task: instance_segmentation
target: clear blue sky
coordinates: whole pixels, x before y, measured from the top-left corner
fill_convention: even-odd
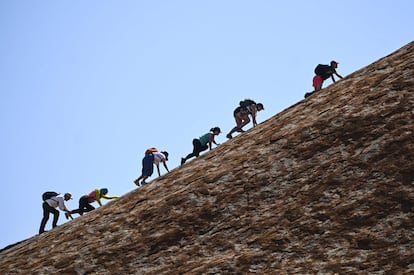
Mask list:
[[[67,204],[70,209],[76,209],[79,197],[95,188],[108,187],[110,195],[123,195],[135,189],[133,180],[139,176],[144,149],[153,146],[170,152],[169,169],[179,169],[180,158],[192,150],[192,139],[207,132],[211,127],[220,126],[223,132],[216,140],[221,143],[226,142],[225,134],[235,125],[232,112],[242,98],[251,98],[264,103],[265,110],[258,115],[258,122],[262,122],[302,99],[305,92],[312,90],[311,82],[315,65],[335,59],[339,62],[338,72],[345,76],[389,54],[413,40],[413,19],[414,1],[355,1],[246,1],[240,0],[222,1],[120,1],[116,0],[60,1],[30,1],[2,0],[0,4],[0,91],[1,155],[0,160],[2,195],[0,206],[3,214],[0,232],[0,248],[37,234],[42,215],[41,194],[47,190],[72,193],[75,198]],[[67,222],[62,212],[59,223]],[[156,171],[151,179],[156,179]]]

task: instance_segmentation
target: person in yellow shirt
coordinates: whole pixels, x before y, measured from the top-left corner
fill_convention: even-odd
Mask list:
[[[86,212],[90,212],[96,208],[90,203],[96,202],[95,201],[100,205],[98,206],[102,206],[101,198],[108,199],[115,199],[119,197],[115,196],[107,196],[108,190],[107,188],[103,188],[101,189],[96,189],[92,191],[86,195],[82,196],[79,200],[79,208],[74,210],[70,211],[70,213],[64,213],[67,219],[71,216],[68,214],[73,214],[78,213],[76,214],[82,215]]]

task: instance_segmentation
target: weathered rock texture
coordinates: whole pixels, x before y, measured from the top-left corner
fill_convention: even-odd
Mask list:
[[[2,250],[0,254],[1,274],[277,274],[351,273],[368,274],[391,274],[414,273],[414,134],[414,41],[394,53],[360,70],[278,114],[256,127],[162,177],[141,189],[135,190],[97,210],[46,233]]]

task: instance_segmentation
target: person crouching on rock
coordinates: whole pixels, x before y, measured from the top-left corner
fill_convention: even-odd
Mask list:
[[[68,201],[68,200],[72,199],[72,195],[69,193],[65,193],[63,197],[61,196],[53,196],[48,199],[45,200],[42,205],[43,209],[43,218],[42,218],[39,230],[39,234],[41,234],[46,231],[45,230],[45,226],[49,218],[50,213],[52,213],[54,217],[53,216],[52,228],[56,228],[59,217],[59,211],[55,208],[59,207],[60,210],[65,211],[65,216],[66,214],[68,219],[69,218],[69,214],[70,212],[65,205],[64,201]]]
[[[115,196],[107,196],[108,190],[107,188],[103,188],[101,189],[96,189],[90,192],[90,193],[83,196],[79,199],[79,208],[74,210],[70,211],[70,213],[65,213],[65,215],[67,219],[70,217],[69,214],[73,214],[78,213],[76,214],[82,215],[86,212],[90,212],[96,208],[90,204],[96,201],[99,205],[100,206],[102,206],[101,200],[102,198],[107,199],[115,199],[119,197]]]
[[[134,180],[134,183],[139,187],[148,183],[145,181],[147,178],[152,176],[153,172],[153,164],[155,164],[157,168],[158,176],[161,176],[159,165],[161,163],[163,163],[165,169],[169,172],[168,165],[167,167],[166,161],[168,161],[168,159],[169,153],[165,151],[158,152],[158,150],[154,147],[153,147],[146,150],[144,158],[142,160],[142,171],[141,176]],[[141,182],[139,181],[142,180]]]
[[[193,139],[193,152],[189,154],[185,157],[181,159],[181,165],[182,165],[189,159],[193,157],[199,157],[200,153],[208,149],[212,150],[212,143],[216,144],[214,145],[219,145],[215,140],[214,138],[221,133],[221,131],[219,127],[213,127],[215,128],[211,128],[209,132],[203,135],[198,138]]]

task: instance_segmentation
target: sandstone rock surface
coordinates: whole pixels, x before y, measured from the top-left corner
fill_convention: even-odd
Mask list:
[[[144,187],[133,191],[115,201],[46,233],[21,242],[0,251],[0,274],[318,274],[397,274],[414,273],[414,41],[406,46],[292,106],[246,132],[163,176]]]

